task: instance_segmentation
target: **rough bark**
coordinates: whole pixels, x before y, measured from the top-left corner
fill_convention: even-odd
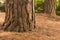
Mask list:
[[[3,25],[3,30],[6,31],[15,31],[20,32],[33,30],[35,27],[35,17],[33,16],[35,16],[33,8],[33,0],[6,0],[6,12],[5,21]]]
[[[45,13],[49,14],[51,16],[56,16],[56,0],[45,0],[45,8],[44,6],[45,10]]]

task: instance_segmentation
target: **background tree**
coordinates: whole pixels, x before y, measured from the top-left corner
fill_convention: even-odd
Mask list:
[[[45,10],[45,14],[46,13],[52,16],[56,16],[56,0],[45,0],[44,4],[45,2],[45,8],[44,6]]]
[[[3,30],[8,31],[15,31],[19,32],[23,31],[21,32],[25,31],[29,31],[34,29],[35,27],[35,16],[34,18],[35,15],[33,9],[34,8],[33,5],[33,0],[6,0],[6,12],[5,21],[3,25]]]

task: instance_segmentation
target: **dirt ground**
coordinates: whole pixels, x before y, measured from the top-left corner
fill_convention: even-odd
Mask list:
[[[16,33],[18,32],[5,32],[1,31],[0,34],[0,40],[60,40],[60,19],[59,18],[49,17],[47,15],[43,14],[36,14],[36,29],[34,31],[30,32]],[[0,24],[2,25],[4,21],[5,17],[5,13],[0,13]]]

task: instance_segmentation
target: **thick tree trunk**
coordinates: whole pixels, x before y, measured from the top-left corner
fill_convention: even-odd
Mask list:
[[[15,31],[20,32],[33,30],[35,27],[35,16],[34,18],[35,15],[33,9],[33,0],[6,0],[6,12],[5,21],[3,25],[3,30],[6,31]]]
[[[56,16],[56,0],[45,0],[45,13],[49,14],[51,16]]]

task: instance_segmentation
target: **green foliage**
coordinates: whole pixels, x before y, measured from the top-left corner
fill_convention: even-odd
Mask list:
[[[56,15],[60,16],[60,11],[56,11]]]
[[[4,5],[0,7],[0,9],[3,13],[5,10],[5,6]]]
[[[43,12],[44,8],[43,10],[44,6],[44,0],[35,0],[35,12],[38,13]]]
[[[60,0],[58,0],[56,6],[56,14],[60,16]]]
[[[0,11],[3,11],[4,13],[5,9],[5,3],[1,1],[0,4]]]

